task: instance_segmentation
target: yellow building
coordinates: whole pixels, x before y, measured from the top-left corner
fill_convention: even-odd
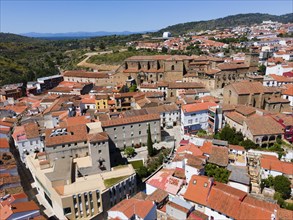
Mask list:
[[[97,96],[95,101],[96,105],[96,108],[97,110],[102,109],[107,109],[108,107],[108,96],[104,95],[106,96],[99,95],[101,96]]]

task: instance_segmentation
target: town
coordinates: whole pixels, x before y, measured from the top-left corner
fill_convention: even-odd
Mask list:
[[[42,77],[25,83],[3,85],[0,90],[0,208],[1,219],[156,219],[194,219],[198,220],[231,219],[261,219],[282,220],[293,219],[293,32],[293,23],[285,24],[273,21],[264,21],[260,24],[204,31],[194,33],[188,32],[181,36],[173,36],[172,32],[164,32],[162,36],[154,38],[145,33],[143,41],[128,41],[125,45],[125,51],[152,51],[154,55],[137,55],[126,58],[116,68],[100,69],[90,62],[92,55],[86,55],[76,70],[60,68],[60,74]]]

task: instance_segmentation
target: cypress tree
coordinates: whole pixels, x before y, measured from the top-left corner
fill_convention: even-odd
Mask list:
[[[148,131],[147,146],[148,154],[149,156],[153,156],[154,155],[154,151],[153,144],[151,136],[150,124],[148,124]]]

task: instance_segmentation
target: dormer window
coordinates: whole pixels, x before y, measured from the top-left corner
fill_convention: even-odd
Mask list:
[[[195,180],[194,179],[193,184],[196,185],[197,181]]]

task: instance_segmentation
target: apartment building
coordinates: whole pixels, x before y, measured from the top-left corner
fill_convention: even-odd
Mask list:
[[[101,122],[102,127],[104,132],[106,132],[109,136],[109,140],[110,148],[116,147],[122,149],[128,146],[143,145],[147,143],[147,136],[148,125],[150,125],[151,134],[153,142],[157,142],[161,141],[161,137],[160,118],[159,114],[150,114],[146,115],[142,115],[122,118],[118,118]]]
[[[19,152],[21,161],[25,163],[25,157],[28,155],[38,152],[43,151],[44,147],[43,140],[39,132],[39,128],[37,123],[28,123],[21,126],[16,126],[15,128],[12,136],[14,140],[14,143],[17,148]]]
[[[48,155],[49,159],[71,158],[88,157],[92,164],[97,170],[97,171],[101,172],[104,170],[110,170],[111,167],[110,162],[109,146],[108,141],[108,135],[104,131],[103,133],[99,123],[97,123],[97,126],[91,126],[96,129],[91,129],[86,125],[84,124],[65,127],[61,127],[57,129],[47,129],[45,133],[46,137],[45,144],[45,150]]]
[[[50,210],[53,210],[58,219],[105,219],[107,210],[123,199],[128,195],[133,195],[136,191],[136,174],[131,164],[114,168],[110,171],[106,171],[102,173],[97,173],[94,166],[93,167],[88,157],[75,158],[67,157],[56,160],[52,160],[43,155],[30,155],[27,159],[27,165],[35,181],[34,185],[39,195],[42,199],[40,201],[43,206]]]
[[[197,103],[184,105],[181,108],[181,132],[184,134],[188,134],[195,133],[200,130],[202,129],[204,130],[208,130],[209,124],[208,125],[209,117],[209,108],[215,106],[217,106],[217,104],[212,102],[205,102],[201,103]]]
[[[124,112],[123,115],[126,117],[141,115],[156,114],[160,113],[160,125],[162,128],[167,126],[170,127],[178,125],[180,122],[180,111],[177,105],[173,104],[168,105],[166,104],[164,105],[159,105],[159,106],[143,108],[139,110],[132,110]]]

